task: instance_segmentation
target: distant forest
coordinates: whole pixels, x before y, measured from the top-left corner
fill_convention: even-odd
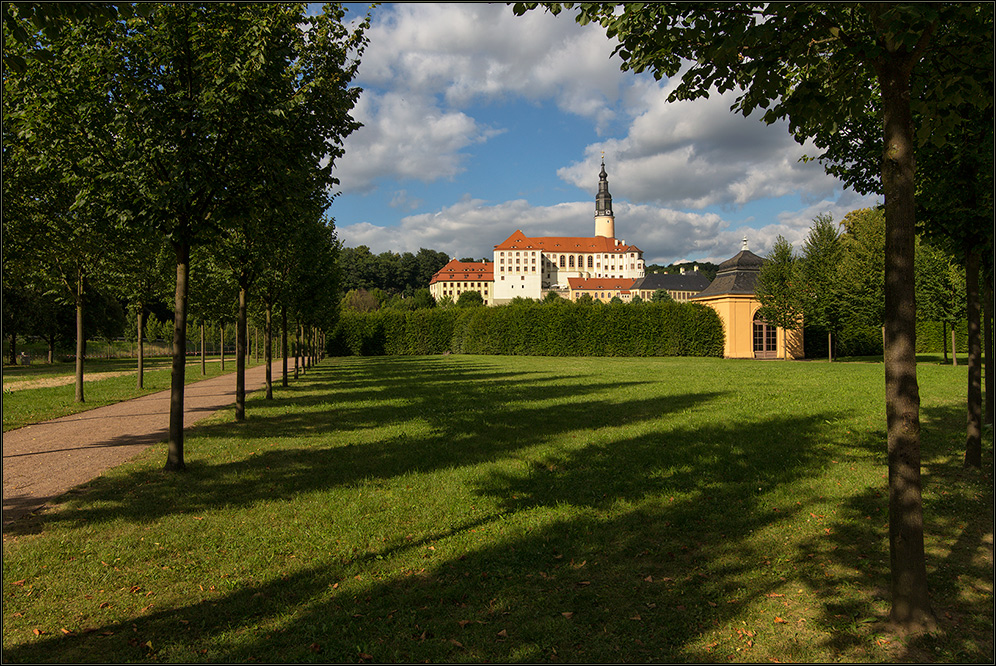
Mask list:
[[[691,261],[665,266],[654,264],[647,265],[645,268],[645,274],[658,273],[668,273],[672,274],[679,273],[683,267],[686,271],[692,271],[695,267],[710,281],[714,280],[718,269],[718,265],[710,262]]]
[[[357,289],[371,290],[378,289],[391,295],[413,296],[416,290],[427,288],[433,275],[450,261],[450,257],[445,253],[423,248],[415,254],[408,252],[397,254],[389,251],[374,255],[367,246],[361,245],[354,248],[344,248],[340,250],[339,263],[341,274],[341,289],[344,294]]]

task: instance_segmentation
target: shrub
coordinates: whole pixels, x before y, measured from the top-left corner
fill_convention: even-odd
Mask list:
[[[329,355],[418,355],[451,352],[473,354],[570,356],[723,356],[724,330],[718,315],[706,306],[673,302],[628,304],[575,304],[563,299],[550,305],[523,299],[507,306],[470,308],[438,308],[409,311],[385,309],[369,313],[344,311],[327,344]]]

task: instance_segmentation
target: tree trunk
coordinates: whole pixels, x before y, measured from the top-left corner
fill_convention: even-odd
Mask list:
[[[84,304],[83,300],[84,288],[82,277],[77,280],[77,288],[75,301],[76,305],[76,352],[75,375],[75,402],[84,402],[84,388],[83,386],[84,378],[85,342],[84,323]]]
[[[245,287],[240,287],[239,294],[238,313],[236,331],[236,388],[235,417],[236,421],[245,421],[245,372],[247,353],[247,291]]]
[[[886,223],[885,275],[885,334],[884,367],[885,371],[889,480],[889,525],[892,605],[890,618],[905,630],[936,627],[936,620],[929,601],[924,553],[919,412],[920,401],[916,372],[915,340],[914,241],[915,237],[914,174],[915,170],[912,116],[910,106],[910,75],[915,59],[903,52],[903,47],[890,44],[895,50],[885,52],[876,63],[884,109],[884,146],[882,173]]]
[[[219,337],[220,343],[220,368],[223,373],[225,369],[225,326],[223,321],[220,325],[220,333]]]
[[[300,342],[300,326],[299,324],[295,326],[294,355],[294,377],[296,381],[299,377]]]
[[[942,321],[942,332],[943,354],[943,364],[947,364],[948,360],[948,355],[947,332],[946,321]]]
[[[265,399],[269,400],[273,400],[272,385],[272,303],[267,302],[265,310],[264,343],[265,383]]]
[[[982,395],[981,388],[982,372],[979,288],[980,256],[977,251],[971,250],[966,253],[966,284],[968,327],[968,381],[966,449],[964,466],[981,469]]]
[[[984,337],[984,362],[985,396],[984,415],[985,423],[991,425],[993,421],[993,405],[991,399],[993,391],[993,379],[990,365],[993,352],[992,329],[992,318],[993,292],[991,282],[991,275],[985,279],[982,301],[983,305]]]
[[[955,329],[953,323],[951,331],[951,347],[952,361],[954,366],[957,366],[956,337]]]
[[[174,243],[177,264],[174,309],[174,320],[171,383],[168,451],[164,471],[181,471],[185,469],[183,445],[185,365],[186,361],[186,327],[190,248],[187,242]]]
[[[17,361],[16,350],[17,332],[10,332],[9,361],[11,365],[16,365]]]
[[[206,375],[206,343],[205,324],[202,320],[200,323],[200,347],[201,369],[202,376]]]
[[[282,350],[282,387],[288,387],[288,360],[289,352],[288,327],[286,306],[281,308],[282,316],[282,336],[281,340]]]
[[[56,335],[54,331],[50,331],[47,336],[48,346],[48,361],[49,365],[54,364],[55,356],[55,347]]]
[[[142,303],[138,303],[136,320],[137,338],[137,389],[144,389],[144,307]]]
[[[828,362],[832,362],[833,360],[832,337],[832,333],[828,331],[827,333],[828,351]]]

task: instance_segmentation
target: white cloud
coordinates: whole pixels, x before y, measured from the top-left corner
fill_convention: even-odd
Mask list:
[[[738,206],[760,199],[778,197],[803,191],[816,198],[830,195],[840,185],[817,164],[798,162],[801,155],[815,152],[814,147],[797,145],[783,122],[768,127],[754,117],[745,118],[729,110],[736,95],[732,92],[694,101],[666,102],[672,86],[666,85],[645,92],[641,101],[646,109],[634,117],[625,137],[609,139],[587,146],[585,159],[560,169],[557,174],[565,181],[590,190],[592,186],[590,174],[597,166],[603,150],[612,180],[613,195],[636,203],[649,202],[680,208],[700,209],[715,205]]]
[[[490,257],[494,247],[518,229],[528,236],[590,236],[594,234],[593,201],[564,203],[553,206],[536,207],[521,199],[496,204],[466,197],[457,203],[435,212],[404,217],[398,226],[378,226],[367,223],[338,226],[338,234],[347,246],[367,245],[374,251],[414,252],[423,247],[445,252],[454,257]],[[836,200],[824,200],[797,211],[784,212],[770,223],[759,226],[730,222],[717,213],[696,213],[665,208],[652,204],[633,205],[624,202],[614,205],[616,236],[642,248],[645,262],[665,265],[687,259],[697,259],[719,263],[737,253],[746,235],[751,251],[763,256],[769,252],[778,235],[783,235],[799,251],[816,214],[830,212],[838,222],[846,212],[873,204],[875,200],[845,192]]]
[[[783,122],[770,126],[730,111],[736,92],[688,102],[666,103],[674,84],[622,71],[601,27],[580,27],[568,16],[555,17],[538,10],[516,18],[505,4],[412,3],[384,6],[376,11],[358,82],[366,88],[353,115],[366,125],[346,139],[346,155],[336,165],[344,194],[369,194],[383,181],[391,207],[409,212],[422,203],[423,193],[416,184],[458,179],[470,158],[467,149],[506,130],[473,118],[476,105],[496,105],[510,101],[553,102],[562,112],[589,119],[596,130],[623,126],[616,136],[581,147],[590,137],[577,139],[585,157],[556,171],[559,178],[592,194],[589,200],[539,207],[521,199],[496,203],[468,195],[454,204],[431,203],[437,212],[404,216],[396,225],[365,222],[338,226],[339,237],[349,246],[366,245],[376,252],[432,248],[456,256],[490,256],[494,246],[519,228],[528,235],[591,235],[599,159],[604,151],[615,206],[617,235],[642,248],[647,262],[665,264],[689,258],[721,262],[738,252],[745,234],[753,251],[765,255],[779,234],[800,248],[815,214],[830,211],[838,221],[848,211],[874,202],[845,191],[815,163],[801,164],[798,157],[818,151],[796,144]],[[731,222],[735,212],[762,200],[802,198],[799,210],[772,213],[771,218]]]
[[[459,151],[472,144],[486,140],[496,132],[482,126],[461,111],[445,111],[438,108],[431,99],[420,95],[395,92],[380,94],[365,91],[354,110],[353,116],[365,125],[346,139],[346,154],[337,163],[337,174],[341,180],[341,191],[349,193],[367,193],[375,187],[377,178],[415,179],[426,182],[453,177],[462,170],[465,157]]]
[[[554,99],[561,110],[604,124],[616,116],[613,106],[637,79],[619,71],[619,60],[610,60],[611,46],[599,27],[581,28],[568,18],[533,12],[518,18],[504,4],[414,3],[388,6],[377,12],[368,34],[370,42],[362,58],[357,82],[365,88],[352,115],[365,125],[345,139],[346,155],[336,164],[343,193],[370,193],[381,178],[416,179],[427,182],[454,177],[463,170],[466,146],[487,140],[504,130],[483,126],[463,110],[472,103],[520,99],[535,101]]]

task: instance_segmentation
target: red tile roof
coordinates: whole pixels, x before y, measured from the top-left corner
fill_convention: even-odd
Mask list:
[[[633,245],[628,245],[614,239],[605,237],[526,237],[521,230],[517,230],[511,236],[502,243],[494,246],[496,250],[538,250],[550,252],[563,252],[567,253],[582,252],[595,252],[599,253],[640,252],[639,248]]]
[[[430,284],[440,281],[494,281],[494,262],[461,262],[454,259],[438,271],[430,280]]]

